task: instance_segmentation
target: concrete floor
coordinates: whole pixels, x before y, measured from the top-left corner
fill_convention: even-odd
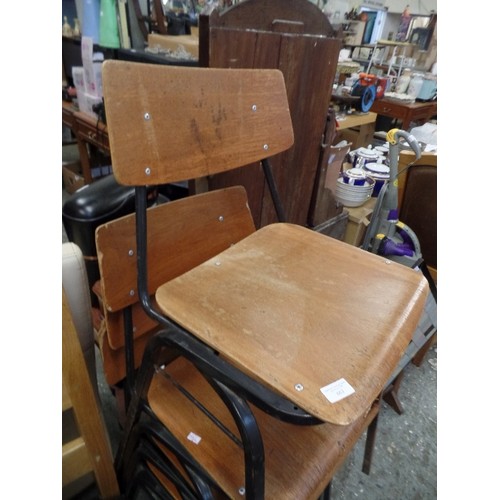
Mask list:
[[[402,415],[398,415],[391,407],[383,403],[378,423],[375,449],[370,474],[366,476],[361,470],[364,447],[364,441],[360,440],[332,483],[333,498],[341,500],[361,499],[374,500],[395,499],[414,500],[437,499],[437,344],[429,350],[420,367],[411,364],[407,366],[399,394],[404,411]]]
[[[437,498],[437,346],[433,346],[427,353],[420,367],[410,364],[405,368],[405,374],[398,393],[405,413],[399,415],[383,401],[381,409],[371,470],[368,476],[361,471],[364,446],[364,436],[357,444],[333,480],[331,493],[334,499],[343,500],[363,499],[368,500],[424,500]],[[103,376],[98,351],[96,351],[99,389],[106,423],[113,447],[115,452],[120,438],[120,429],[118,423],[114,398]],[[98,498],[95,488],[90,488],[77,498],[87,500]],[[75,152],[72,148],[62,148],[67,150],[63,158],[70,162]],[[63,188],[63,203],[69,196]],[[62,240],[68,241],[63,228]]]

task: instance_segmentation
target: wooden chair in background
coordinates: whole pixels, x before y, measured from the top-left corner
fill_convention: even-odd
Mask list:
[[[434,153],[423,153],[416,162],[414,153],[409,151],[401,151],[398,166],[398,204],[400,208],[400,219],[413,229],[418,237],[421,245],[423,257],[433,278],[437,283],[437,169],[438,155]]]
[[[421,321],[392,380],[386,389],[384,398],[397,413],[402,414],[404,410],[398,394],[400,386],[404,377],[404,369],[409,362],[417,366],[421,365],[425,356],[429,350],[437,341],[437,207],[437,161],[438,157],[436,153],[423,153],[417,161],[413,151],[403,150],[399,153],[398,170],[398,196],[399,218],[413,230],[418,237],[425,266],[421,269],[426,273],[432,294],[428,297]]]
[[[399,172],[398,179],[398,198],[400,210],[400,219],[414,231],[419,239],[423,258],[427,265],[428,271],[433,282],[431,288],[437,302],[437,221],[437,175],[438,157],[437,153],[422,153],[421,158],[415,162],[415,155],[409,151],[401,151],[398,167]],[[427,352],[437,342],[437,331],[428,338],[411,360],[415,365],[420,366]]]

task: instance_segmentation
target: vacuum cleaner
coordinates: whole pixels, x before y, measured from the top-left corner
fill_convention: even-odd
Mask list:
[[[389,179],[380,190],[370,223],[367,228],[362,246],[363,249],[395,261],[412,268],[420,268],[427,279],[434,297],[437,298],[436,286],[424,262],[418,237],[411,228],[399,219],[398,212],[398,185],[397,181],[399,154],[400,148],[409,146],[414,152],[416,157],[415,162],[421,157],[421,148],[414,136],[402,130],[392,129],[387,134],[387,140],[389,144]]]

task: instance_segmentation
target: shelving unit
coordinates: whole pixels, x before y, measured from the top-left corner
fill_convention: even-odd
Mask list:
[[[413,48],[413,44],[402,42],[397,42],[386,40],[380,40],[374,44],[367,45],[359,44],[355,44],[350,46],[352,50],[351,55],[352,60],[361,64],[366,67],[366,72],[369,73],[373,67],[382,68],[387,76],[393,76],[390,71],[395,70],[397,74],[398,79],[403,68],[407,66],[401,62],[406,58],[407,50]],[[362,50],[366,50],[367,57],[361,57]],[[400,56],[402,61],[398,64],[395,63],[397,57]],[[359,48],[357,55],[355,55],[356,48]]]
[[[366,23],[364,21],[350,20],[346,20],[343,24],[343,33],[344,37],[343,42],[344,46],[353,46],[361,44],[362,42]]]

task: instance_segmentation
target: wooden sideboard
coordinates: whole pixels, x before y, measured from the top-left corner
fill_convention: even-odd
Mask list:
[[[378,115],[388,116],[402,121],[401,129],[405,130],[409,130],[409,127],[412,122],[424,123],[430,120],[433,116],[437,116],[437,101],[425,102],[417,102],[409,104],[396,102],[391,100],[383,99],[376,99],[373,104],[370,110]]]
[[[77,110],[72,103],[62,102],[62,123],[70,128],[75,136],[78,148],[83,176],[86,184],[90,184],[93,180],[92,171],[92,162],[91,153],[89,150],[89,146],[93,147],[106,155],[110,154],[108,135],[106,127],[103,122],[88,114]]]

